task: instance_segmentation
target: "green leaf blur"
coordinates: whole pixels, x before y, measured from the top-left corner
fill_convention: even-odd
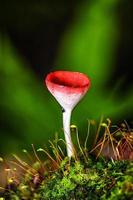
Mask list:
[[[133,100],[133,88],[131,88],[126,97],[121,97],[117,95],[117,86],[119,82],[115,84],[116,87],[109,90],[106,85],[114,69],[113,64],[115,60],[115,51],[117,46],[118,38],[118,28],[116,12],[119,1],[112,1],[98,0],[96,1],[91,1],[91,5],[87,3],[78,9],[75,15],[75,20],[72,25],[64,36],[61,47],[59,53],[59,57],[57,60],[57,65],[62,66],[57,69],[62,69],[69,70],[78,71],[86,73],[91,79],[91,88],[87,95],[85,99],[81,105],[76,108],[74,117],[78,125],[84,122],[87,118],[92,119],[99,119],[101,115],[111,118],[116,119],[120,117],[120,115],[126,115],[131,108]]]
[[[0,87],[1,95],[0,102],[1,118],[0,118],[2,126],[0,132],[2,139],[2,143],[0,148],[3,152],[7,152],[19,149],[19,151],[22,147],[28,148],[32,143],[41,145],[46,144],[55,132],[60,126],[60,118],[58,108],[56,111],[56,104],[54,104],[52,99],[44,87],[43,81],[38,81],[33,72],[29,70],[26,63],[23,62],[17,54],[15,50],[11,45],[7,38],[1,38],[0,41]]]

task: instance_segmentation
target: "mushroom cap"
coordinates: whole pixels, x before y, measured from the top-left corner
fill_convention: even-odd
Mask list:
[[[47,75],[45,80],[47,88],[56,99],[59,103],[64,109],[73,109],[75,106],[85,94],[89,88],[90,86],[90,79],[84,74],[79,72],[65,71],[54,71],[56,72],[52,72]]]

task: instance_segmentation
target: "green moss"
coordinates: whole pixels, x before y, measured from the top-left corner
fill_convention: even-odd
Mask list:
[[[81,199],[85,200],[99,199],[103,200],[108,199],[108,200],[121,199],[132,199],[133,193],[133,179],[132,162],[124,161],[113,161],[115,162],[102,160],[97,161],[95,160],[93,161],[89,159],[85,167],[81,162],[76,162],[68,169],[64,170],[62,174],[60,170],[53,174],[51,178],[47,181],[42,182],[40,189],[41,199],[47,200],[51,199],[68,200]]]
[[[60,167],[54,171],[46,175],[45,170],[43,173],[43,177],[39,183],[40,184],[35,184],[35,178],[27,171],[24,177],[23,176],[19,185],[8,185],[9,190],[5,190],[3,194],[2,193],[3,200],[7,199],[16,200],[61,200],[93,200],[91,199],[98,200],[133,200],[133,161],[113,161],[105,159],[101,157],[96,160],[95,158],[90,156],[87,162],[81,161],[84,159],[80,159],[80,161],[72,160],[70,164],[68,158],[66,158],[60,163]],[[35,163],[33,166],[36,170],[40,170],[40,168],[35,166],[39,164]]]

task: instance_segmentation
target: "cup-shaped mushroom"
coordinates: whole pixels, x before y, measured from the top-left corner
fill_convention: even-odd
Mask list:
[[[45,80],[46,81],[46,85],[48,89],[59,103],[62,107],[64,109],[63,116],[63,126],[66,143],[67,150],[67,154],[70,159],[73,155],[74,157],[74,151],[73,144],[71,139],[70,130],[70,126],[71,114],[72,110],[80,100],[85,94],[87,91],[90,85],[90,81],[87,76],[83,74],[78,72],[62,71],[58,71],[48,74]]]
[[[85,94],[87,91],[90,85],[90,81],[88,77],[84,74],[78,72],[64,71],[56,71],[48,74],[45,81],[46,81],[46,85],[48,89],[59,103],[65,110],[69,110],[68,109],[72,110],[80,100]]]

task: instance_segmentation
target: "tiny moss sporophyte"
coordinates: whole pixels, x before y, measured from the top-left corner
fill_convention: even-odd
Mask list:
[[[47,75],[45,81],[47,87],[50,92],[55,98],[61,106],[62,107],[63,115],[63,126],[66,143],[67,150],[67,154],[70,159],[73,155],[74,157],[74,151],[70,133],[70,124],[71,114],[73,109],[77,104],[83,97],[86,93],[90,87],[90,79],[84,74],[79,72],[65,71],[54,71],[56,72],[52,72]]]

